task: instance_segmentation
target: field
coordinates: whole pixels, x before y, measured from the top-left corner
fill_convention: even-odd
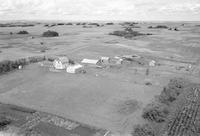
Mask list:
[[[112,25],[106,25],[102,26],[90,25],[83,27],[83,25],[58,25],[51,27],[43,26],[52,22],[45,22],[41,23],[31,22],[36,26],[20,27],[0,27],[0,61],[7,60],[15,60],[32,56],[45,56],[66,55],[71,59],[79,63],[85,58],[98,59],[102,56],[107,56],[113,59],[115,56],[132,55],[137,54],[143,58],[137,61],[126,61],[119,65],[108,65],[102,68],[85,66],[86,74],[70,74],[65,71],[53,72],[48,69],[53,63],[48,61],[26,65],[22,70],[16,70],[6,73],[0,75],[0,103],[9,104],[32,109],[46,114],[50,114],[74,121],[96,130],[103,130],[112,132],[113,134],[128,135],[133,131],[134,126],[149,122],[141,116],[144,108],[156,98],[162,91],[164,86],[168,84],[170,79],[177,78],[184,78],[194,83],[199,83],[200,71],[200,29],[197,22],[164,22],[160,23],[154,22],[142,22],[135,24],[133,30],[148,35],[143,35],[131,37],[122,37],[108,34],[114,31],[119,31],[124,30],[124,27],[130,27],[129,24],[123,24],[117,22]],[[59,37],[41,37],[42,33],[48,30],[52,30],[59,33]],[[156,26],[158,25],[165,25],[171,28],[177,27],[179,31],[175,31],[163,28],[147,28],[150,26]],[[150,67],[148,62],[155,60],[156,66]],[[18,31],[26,30],[29,34],[17,34]],[[175,131],[170,128],[170,136],[176,136]],[[189,104],[193,107],[196,105]],[[106,24],[102,22],[98,24]],[[64,134],[64,131],[59,132]]]

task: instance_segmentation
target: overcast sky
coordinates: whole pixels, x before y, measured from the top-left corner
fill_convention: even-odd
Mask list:
[[[24,19],[33,20],[37,19],[42,20],[47,20],[45,19],[52,20],[150,20],[148,21],[157,20],[175,21],[178,20],[192,21],[196,20],[200,21],[200,0],[0,0],[0,20],[22,20]]]

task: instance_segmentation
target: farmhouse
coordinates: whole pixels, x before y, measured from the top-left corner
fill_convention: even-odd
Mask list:
[[[80,62],[83,63],[88,64],[97,65],[101,64],[101,60],[88,59],[84,59]]]
[[[83,71],[83,66],[79,64],[74,64],[76,65],[69,65],[66,70],[68,72],[66,73],[71,73],[75,74],[76,73],[81,73],[79,72]]]
[[[69,64],[69,59],[66,57],[59,57],[59,58],[54,60],[53,65],[55,69],[66,69]]]

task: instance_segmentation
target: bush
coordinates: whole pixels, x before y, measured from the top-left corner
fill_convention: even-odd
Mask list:
[[[106,25],[114,25],[114,23],[110,22],[111,23],[106,23]]]
[[[23,30],[24,31],[20,31],[16,34],[30,34],[28,32]]]
[[[45,32],[41,35],[44,37],[58,37],[59,35],[57,32],[48,30],[48,31]]]
[[[4,117],[0,116],[0,131],[5,128],[5,127],[11,123],[11,120],[7,119]]]
[[[120,24],[124,26],[125,25],[130,25],[128,26],[138,24],[137,22],[125,22]]]
[[[132,132],[132,136],[155,136],[155,133],[151,126],[147,124],[143,124],[145,125],[137,125],[134,130],[134,132]]]
[[[49,26],[52,27],[56,26],[56,24],[52,24],[52,25]]]
[[[174,31],[179,31],[178,28],[174,28]]]
[[[44,27],[49,27],[49,25],[47,24],[45,24]]]
[[[74,25],[71,23],[67,23],[64,25]]]
[[[153,104],[148,104],[144,109],[142,116],[143,118],[149,120],[149,121],[153,121],[158,123],[166,121],[166,117],[168,116],[169,112],[167,106],[163,104],[157,103],[151,103]]]
[[[76,25],[81,25],[80,21],[79,23],[76,23]]]
[[[56,25],[64,25],[64,23],[59,23]]]
[[[175,79],[171,79],[169,83],[166,87],[164,87],[162,92],[161,93],[159,97],[159,101],[162,103],[167,104],[169,104],[176,100],[177,98],[184,90],[189,83],[189,82],[181,78],[173,78]]]
[[[43,57],[37,56],[39,57],[35,56],[37,57],[29,57],[28,60],[29,63],[34,63],[39,62],[45,60],[45,57]]]
[[[75,63],[75,61],[71,59],[69,59],[69,64],[74,65]]]
[[[146,35],[150,35],[149,34],[145,34],[135,31],[134,31],[130,28],[125,28],[125,30],[121,31],[115,31],[111,33],[109,33],[109,35],[113,35],[122,37],[126,38],[130,38],[138,36]]]
[[[48,57],[47,59],[48,61],[52,62],[57,58],[55,57]]]
[[[162,25],[158,25],[154,27],[152,26],[147,27],[150,29],[168,29],[168,26]]]
[[[87,25],[91,25],[100,26],[100,24],[96,23],[90,23]]]

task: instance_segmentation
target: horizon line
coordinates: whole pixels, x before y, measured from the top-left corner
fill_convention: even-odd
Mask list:
[[[74,19],[76,20],[59,19],[7,19],[3,20],[5,19],[0,19],[0,21],[11,21],[15,22],[20,21],[18,22],[23,21],[28,21],[26,22],[30,21],[28,22],[35,21],[35,22],[40,21],[44,22],[47,21],[57,21],[72,22],[89,22],[93,21],[102,22],[200,22],[200,20],[97,20],[93,19],[89,20],[91,19],[85,20],[78,20]]]

